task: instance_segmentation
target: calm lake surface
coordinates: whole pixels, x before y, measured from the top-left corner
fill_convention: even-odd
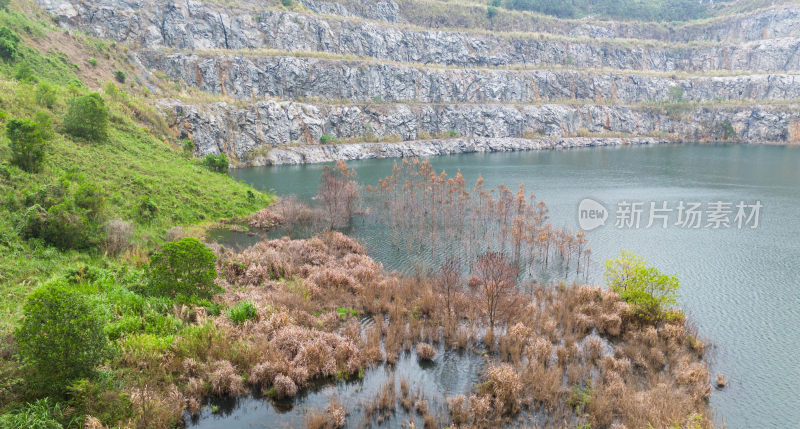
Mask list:
[[[721,371],[726,377],[730,386],[710,396],[717,420],[730,428],[796,428],[800,419],[800,217],[800,148],[764,146],[686,144],[642,147],[598,148],[552,151],[455,155],[430,159],[435,168],[453,174],[459,169],[470,184],[482,175],[488,187],[503,183],[514,189],[521,183],[549,206],[552,224],[578,228],[578,204],[586,197],[602,202],[610,214],[606,225],[587,233],[594,260],[590,282],[602,283],[602,261],[617,255],[621,249],[630,249],[661,270],[677,274],[681,284],[680,305],[699,327],[701,336],[714,342],[712,376]],[[706,223],[706,203],[720,201],[733,203],[731,222],[736,214],[735,204],[762,202],[758,228],[688,229],[673,225],[677,219],[677,209],[670,214],[668,228],[647,227],[650,201],[676,208],[679,201],[703,203],[703,227]],[[239,169],[232,172],[235,178],[280,195],[295,194],[304,199],[314,196],[323,164]],[[390,173],[394,159],[351,161],[363,184],[373,184]],[[616,210],[620,201],[644,203],[640,229],[615,227]],[[396,268],[381,249],[386,237],[359,236],[387,267]]]

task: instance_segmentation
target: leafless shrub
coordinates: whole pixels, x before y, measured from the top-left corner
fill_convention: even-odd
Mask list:
[[[113,256],[117,256],[128,250],[132,245],[132,240],[134,236],[134,224],[120,219],[115,219],[107,222],[104,227],[105,237],[104,246],[106,253]]]
[[[497,252],[486,252],[478,256],[472,267],[473,274],[480,280],[483,304],[489,320],[489,331],[493,333],[495,324],[501,308],[507,304],[512,295],[519,269],[501,253]]]
[[[356,210],[359,199],[359,190],[355,171],[351,169],[342,161],[338,161],[334,169],[325,165],[316,199],[321,208],[329,229],[345,226],[349,224],[352,217]]]
[[[188,236],[186,232],[182,227],[178,226],[174,226],[168,230],[165,235],[165,241],[170,242],[178,241]]]

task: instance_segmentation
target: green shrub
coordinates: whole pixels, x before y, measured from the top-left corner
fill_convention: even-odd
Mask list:
[[[37,194],[26,197],[26,205],[29,206],[23,214],[20,226],[20,234],[25,238],[39,238],[52,245],[62,249],[82,249],[96,246],[101,240],[101,227],[105,214],[105,195],[101,188],[80,178],[76,185],[64,177],[59,185],[43,187]]]
[[[90,58],[89,57],[88,62],[92,67],[95,67],[97,64],[97,60],[94,58]]]
[[[96,381],[84,379],[80,379],[71,384],[68,389],[70,399],[69,403],[77,411],[76,415],[90,415],[98,419],[107,426],[112,426],[121,420],[125,421],[133,417],[134,405],[128,395],[121,391],[109,380]]]
[[[722,139],[726,140],[731,139],[736,137],[736,132],[731,123],[732,122],[725,120],[721,125],[721,133]]]
[[[241,324],[248,320],[255,319],[257,316],[257,312],[256,308],[252,302],[248,301],[243,301],[228,309],[227,316],[236,324]]]
[[[188,153],[192,153],[194,149],[194,143],[192,140],[188,139],[183,139],[182,142],[182,147],[183,151]]]
[[[229,165],[228,160],[224,153],[217,155],[211,154],[207,154],[203,160],[203,165],[210,170],[215,172],[226,173]]]
[[[40,126],[35,122],[25,119],[13,119],[6,124],[6,134],[10,141],[9,147],[12,155],[11,162],[27,172],[35,172],[39,170],[44,159],[46,145],[45,140],[41,134]]]
[[[78,422],[79,417],[75,416],[68,417],[66,410],[66,406],[49,398],[44,398],[31,403],[26,404],[24,408],[15,411],[7,414],[0,415],[0,428],[5,429],[62,429],[65,427],[74,427]]]
[[[21,235],[25,238],[39,238],[52,245],[62,249],[83,249],[95,246],[99,241],[97,234],[97,225],[86,214],[66,202],[51,207],[47,211],[38,205],[31,206],[25,212],[21,229]]]
[[[6,10],[8,5],[10,2],[10,0],[0,0],[0,10]]]
[[[282,5],[285,7],[289,7],[293,6],[294,2],[294,0],[281,0]]]
[[[74,78],[69,80],[67,84],[67,90],[72,94],[76,96],[82,93],[85,87],[82,81],[78,78]]]
[[[149,267],[150,291],[158,295],[171,296],[181,295],[209,298],[221,289],[214,282],[217,275],[215,264],[216,258],[212,251],[196,238],[187,237],[178,241],[165,244],[161,251],[155,253],[151,258]]]
[[[44,140],[51,140],[55,135],[54,129],[53,129],[51,117],[48,113],[39,111],[34,117],[34,121],[38,127],[40,134]]]
[[[141,220],[146,222],[152,220],[156,215],[158,211],[158,208],[154,201],[148,196],[145,195],[141,197],[137,206],[137,210],[136,214]]]
[[[20,40],[17,34],[12,31],[7,27],[0,27],[0,58],[7,60],[11,60],[15,58],[17,54],[17,50]]]
[[[56,104],[57,100],[57,89],[51,84],[47,82],[40,82],[37,86],[35,96],[36,103],[40,105],[48,108],[52,108]]]
[[[676,86],[670,87],[668,91],[668,97],[671,102],[675,103],[679,103],[684,101],[683,94],[683,88],[677,84]]]
[[[663,274],[658,269],[646,266],[645,261],[629,251],[622,251],[619,258],[606,261],[604,275],[607,285],[631,306],[631,313],[645,321],[658,321],[666,316],[665,309],[677,303],[677,292],[679,285],[676,276]]]
[[[488,7],[487,8],[487,18],[491,20],[492,19],[496,16],[498,12],[498,8],[495,6],[490,6]]]
[[[322,144],[326,144],[333,143],[334,139],[332,136],[328,135],[322,135],[320,138],[320,143]]]
[[[34,375],[34,381],[40,385],[40,390],[61,393],[71,381],[91,375],[95,368],[101,361],[106,350],[107,340],[103,330],[104,321],[96,310],[84,296],[61,281],[50,283],[35,289],[26,300],[23,312],[24,316],[21,324],[14,334],[19,347],[21,356],[31,365]]]
[[[96,141],[105,140],[107,137],[107,129],[108,113],[103,98],[97,93],[93,93],[87,95],[75,98],[70,101],[70,105],[66,116],[64,119],[64,131],[69,134],[75,137]]]
[[[115,79],[120,83],[125,83],[126,79],[126,73],[120,70],[117,70],[113,72]]]
[[[34,83],[38,82],[38,78],[35,76],[32,66],[26,61],[22,61],[18,66],[15,73],[15,79],[20,82],[27,83]]]

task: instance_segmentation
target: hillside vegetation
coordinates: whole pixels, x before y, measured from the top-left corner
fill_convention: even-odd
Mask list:
[[[0,331],[0,410],[13,410],[23,401],[38,401],[46,391],[29,383],[30,367],[20,356],[10,333],[17,324],[25,298],[38,287],[56,284],[83,284],[87,279],[102,280],[102,285],[80,289],[80,299],[100,305],[101,313],[110,309],[100,304],[112,300],[111,295],[137,296],[125,286],[137,284],[149,254],[170,237],[192,233],[193,226],[247,214],[270,203],[272,197],[232,180],[229,176],[213,172],[186,154],[182,143],[169,134],[164,117],[152,107],[148,90],[142,85],[116,44],[54,28],[47,14],[40,13],[29,1],[14,2],[0,12],[0,125],[3,129],[0,151]],[[65,409],[57,398],[35,402],[47,413]],[[139,315],[156,324],[170,321],[148,309]],[[31,427],[32,421],[15,426],[9,419],[0,419],[0,427]],[[133,332],[147,328],[134,323]],[[161,301],[161,309],[170,307],[169,301]],[[104,312],[103,321],[113,317]]]

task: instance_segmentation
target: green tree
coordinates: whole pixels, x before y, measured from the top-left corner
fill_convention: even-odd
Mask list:
[[[203,165],[210,170],[215,172],[226,173],[228,170],[229,164],[226,155],[223,153],[218,155],[208,154],[204,157],[203,161]]]
[[[180,295],[210,298],[221,289],[214,283],[217,273],[215,265],[216,257],[211,250],[195,238],[187,237],[178,241],[165,244],[160,252],[156,252],[151,259],[149,270],[150,289],[154,294],[172,296]]]
[[[40,111],[36,113],[34,117],[34,121],[39,129],[40,134],[44,140],[51,140],[55,135],[54,129],[53,129],[51,117],[48,113]]]
[[[495,6],[489,6],[487,9],[487,17],[490,21],[491,20],[496,16],[498,12],[498,8]]]
[[[22,169],[29,172],[35,172],[39,170],[44,159],[46,144],[41,132],[38,124],[32,121],[25,119],[11,119],[6,126],[6,134],[10,141],[10,148],[12,156],[11,161]]]
[[[20,41],[19,36],[7,27],[0,27],[0,58],[7,60],[11,60],[15,58],[17,54],[17,48]]]
[[[48,108],[52,108],[55,104],[57,100],[57,91],[55,87],[51,84],[47,82],[42,82],[37,85],[35,95],[35,99],[37,104]]]
[[[92,93],[87,95],[75,98],[71,102],[66,116],[64,120],[64,131],[72,136],[95,141],[105,140],[107,137],[107,130],[108,112],[104,101],[99,93]]]
[[[619,258],[606,261],[604,275],[607,285],[625,301],[630,304],[632,313],[643,320],[657,321],[665,317],[665,310],[677,302],[679,283],[676,276],[664,274],[654,267],[647,267],[645,261],[630,251],[622,251]]]
[[[101,361],[106,350],[107,340],[103,330],[104,320],[96,310],[84,296],[62,282],[54,282],[35,289],[27,299],[24,308],[24,316],[21,324],[14,334],[22,357],[32,366],[35,381],[44,392],[61,393],[72,380],[89,376]]]

